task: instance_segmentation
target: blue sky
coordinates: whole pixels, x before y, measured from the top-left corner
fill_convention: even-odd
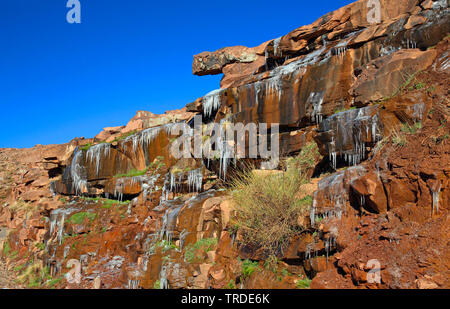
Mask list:
[[[256,46],[267,40],[281,36],[298,27],[312,22],[327,13],[354,1],[349,0],[293,1],[236,0],[206,1],[81,0],[81,24],[70,24],[66,22],[67,0],[1,0],[0,8],[0,147],[31,147],[37,144],[65,143],[76,137],[93,137],[105,127],[123,125],[139,110],[146,110],[157,113],[179,108],[212,90],[219,88],[220,75],[199,77],[192,75],[192,55],[205,51],[213,51],[222,47],[235,45]]]

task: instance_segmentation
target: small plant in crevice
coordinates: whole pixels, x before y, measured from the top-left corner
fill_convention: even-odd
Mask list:
[[[254,262],[248,259],[247,259],[241,262],[241,267],[242,277],[244,280],[250,277],[255,271],[259,269],[259,265],[256,261]]]
[[[303,146],[300,152],[297,156],[286,159],[286,169],[295,169],[303,173],[312,168],[316,165],[316,163],[320,157],[319,148],[315,142],[311,142]]]
[[[319,224],[320,223],[322,222],[324,218],[323,216],[317,216],[319,215],[315,216],[314,221],[314,222]]]
[[[270,271],[276,274],[277,274],[278,270],[277,271],[279,260],[276,256],[272,255],[266,259],[264,263],[264,267],[265,269]]]
[[[87,151],[88,150],[93,146],[95,145],[92,143],[86,143],[88,144],[79,147],[79,150],[83,151]]]
[[[391,135],[391,141],[393,145],[404,147],[405,146],[408,144],[407,140],[404,134],[404,133],[394,130]]]
[[[224,288],[227,289],[236,289],[236,285],[234,280],[232,278],[225,286]]]
[[[296,288],[301,289],[309,289],[311,284],[312,279],[306,278],[304,279],[298,279],[296,283]]]
[[[401,129],[401,132],[409,134],[414,134],[423,127],[421,122],[415,122],[413,125],[405,124],[402,125],[400,131]]]
[[[112,141],[112,143],[124,140],[128,137],[133,135],[139,132],[136,130],[132,130],[134,131],[131,131],[127,133],[125,133],[116,138]]]
[[[117,174],[113,177],[118,178],[124,178],[131,177],[142,176],[146,174],[148,170],[148,168],[147,168],[143,170],[141,170],[133,169],[127,173]]]
[[[35,245],[35,247],[42,251],[45,250],[45,245],[44,243],[36,242]]]
[[[163,254],[170,250],[174,249],[178,249],[178,248],[175,244],[170,241],[164,240],[162,240],[157,242],[150,248],[150,252],[156,252],[154,251],[158,248],[161,248]]]
[[[218,242],[217,238],[205,238],[199,240],[194,244],[187,245],[185,251],[185,261],[189,263],[194,263],[199,262],[204,259],[206,253],[214,249]]]
[[[153,286],[153,289],[161,289],[161,283],[159,279],[157,280],[156,280]]]
[[[339,108],[334,111],[334,114],[337,114],[345,111],[352,110],[356,109],[356,107],[352,106],[354,107],[346,108]]]
[[[64,277],[58,277],[60,278],[55,278],[47,281],[45,284],[46,286],[51,288],[52,287],[59,283]]]

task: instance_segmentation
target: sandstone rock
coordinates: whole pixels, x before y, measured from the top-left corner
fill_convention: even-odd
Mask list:
[[[260,46],[253,48],[249,48],[242,46],[238,46],[223,48],[215,52],[204,52],[194,56],[193,67],[193,74],[197,75],[218,74],[222,72],[222,70],[226,65],[234,63],[252,63],[261,58],[265,58],[260,55],[263,52],[265,43]]]
[[[216,256],[216,252],[214,251],[209,251],[207,252],[208,260],[210,263],[214,263],[215,261]]]
[[[186,111],[186,108],[183,109],[171,111],[166,111],[165,114],[159,115],[146,111],[138,111],[136,114],[120,132],[122,134],[124,134],[149,128],[164,125],[170,123],[174,123],[180,121],[185,121],[194,115]]]
[[[430,280],[428,279],[422,278],[424,279],[418,279],[415,281],[418,289],[434,289],[438,288],[438,285]]]
[[[210,269],[212,266],[212,264],[206,264],[206,263],[200,265],[200,274],[195,278],[194,283],[194,288],[203,289],[205,289],[207,286],[208,277],[208,273]]]
[[[38,201],[43,197],[50,197],[50,192],[46,190],[39,190],[35,189],[37,190],[30,190],[23,193],[22,196],[21,196],[24,201],[29,202],[27,201],[32,202]]]
[[[225,278],[225,271],[222,269],[216,269],[218,270],[214,270],[210,271],[210,276],[215,280],[219,282],[224,280]]]
[[[121,130],[125,128],[124,126],[120,126],[116,127],[110,127],[104,128],[102,132],[95,136],[95,140],[102,141],[108,141],[110,138],[115,136],[121,132]]]
[[[385,194],[383,185],[380,178],[375,172],[371,172],[353,181],[351,185],[352,189],[356,192],[363,201],[363,207],[368,207],[370,211],[374,211],[377,213],[383,213],[387,211],[387,199]]]
[[[232,212],[234,211],[235,207],[232,200],[231,199],[227,199],[223,201],[222,201],[220,205],[221,214],[222,228],[223,228],[227,227],[231,217],[232,217]]]
[[[426,22],[426,17],[422,16],[414,15],[409,18],[407,24],[403,27],[407,30],[412,28],[418,25],[420,25]]]
[[[424,52],[417,50],[402,50],[395,53],[377,59],[372,62],[367,64],[363,69],[352,89],[353,95],[355,98],[355,103],[364,104],[371,102],[379,101],[394,95],[398,90],[408,79],[412,74],[425,69],[431,65],[436,55],[435,51],[429,50]]]

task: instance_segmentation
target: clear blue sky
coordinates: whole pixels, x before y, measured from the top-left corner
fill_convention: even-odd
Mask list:
[[[351,0],[289,1],[244,0],[198,1],[80,0],[82,7],[81,24],[67,24],[66,19],[66,0],[0,0],[0,147],[31,147],[37,144],[65,143],[76,137],[93,137],[105,127],[123,125],[139,110],[146,110],[158,113],[179,108],[212,90],[218,88],[221,76],[210,76],[198,77],[192,75],[192,55],[205,51],[213,51],[222,47],[235,45],[256,46],[267,40],[281,36],[298,27],[312,22],[324,14],[354,1]]]

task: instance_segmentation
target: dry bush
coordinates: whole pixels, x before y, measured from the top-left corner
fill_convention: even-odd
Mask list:
[[[235,221],[240,231],[242,232],[244,244],[256,246],[263,249],[268,256],[280,254],[286,247],[290,239],[293,235],[302,231],[304,227],[298,225],[298,217],[309,211],[311,204],[309,199],[298,200],[297,196],[301,183],[304,183],[305,178],[297,169],[288,169],[288,172],[272,173],[256,173],[248,170],[232,180],[231,189],[231,195],[236,204],[236,208],[237,216]]]

